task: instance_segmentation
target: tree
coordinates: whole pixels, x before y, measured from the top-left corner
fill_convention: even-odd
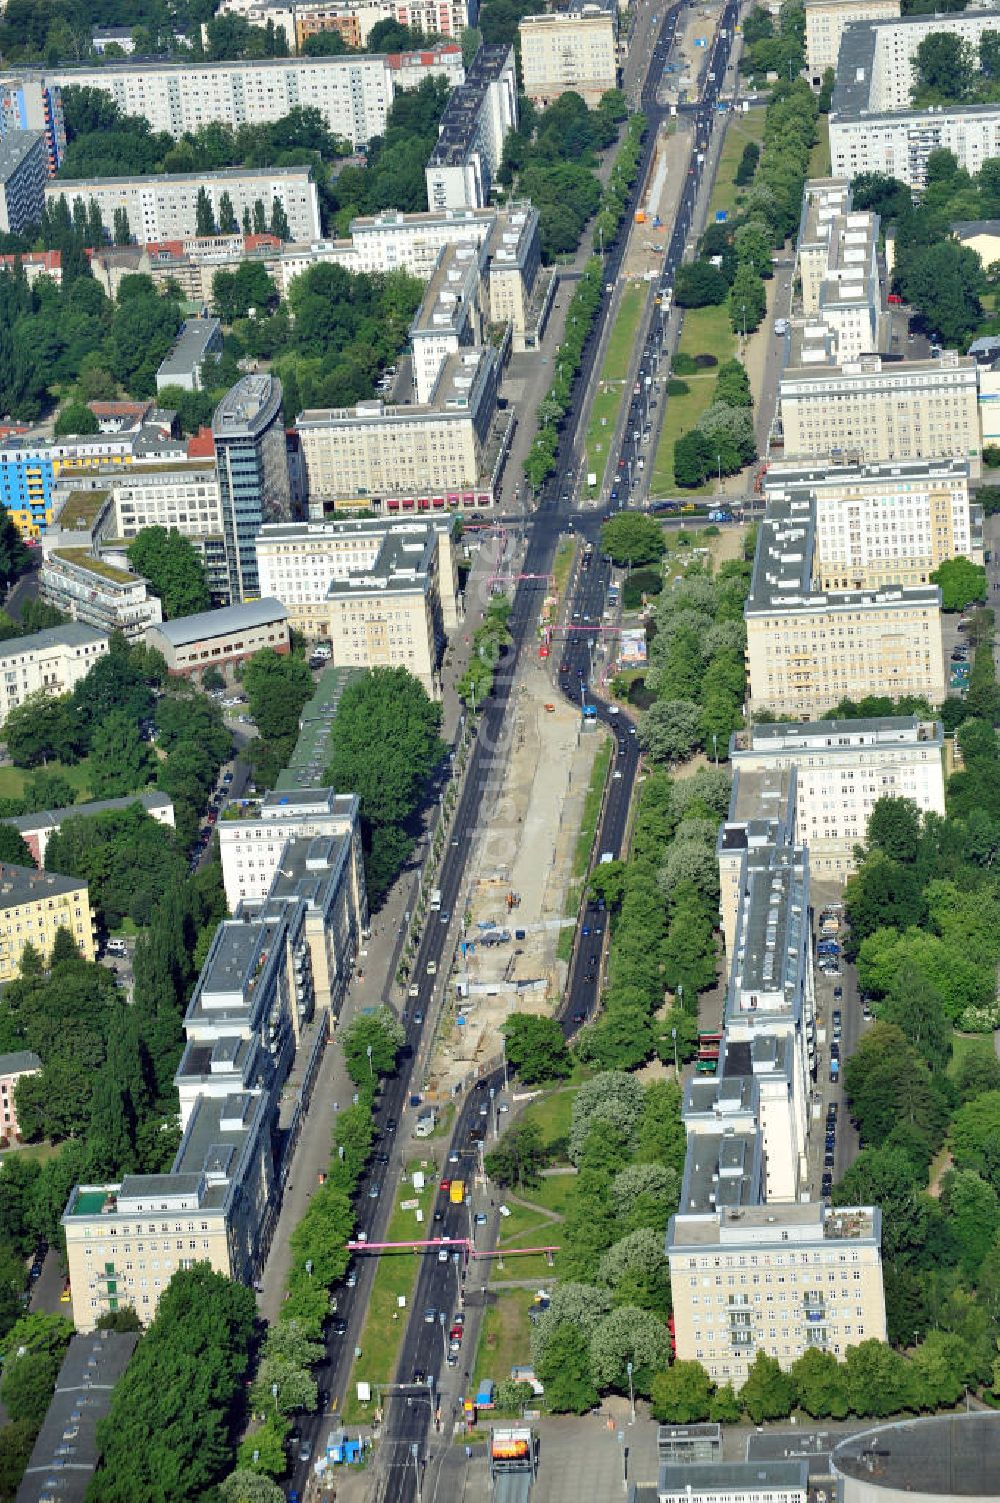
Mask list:
[[[269,1478],[260,1473],[241,1466],[219,1484],[219,1496],[223,1503],[284,1503],[285,1493]]]
[[[731,407],[751,407],[753,399],[748,375],[744,366],[739,360],[731,359],[719,366],[714,396],[715,401],[724,403]]]
[[[583,1082],[574,1097],[569,1144],[569,1158],[575,1164],[579,1163],[589,1135],[595,1129],[604,1134],[619,1135],[627,1141],[636,1129],[642,1116],[644,1099],[642,1085],[635,1077],[620,1071],[606,1071]]]
[[[20,767],[35,767],[51,760],[76,762],[81,748],[81,728],[72,711],[70,696],[51,697],[43,690],[30,695],[8,714],[4,722],[2,736],[12,760]]]
[[[649,1393],[655,1374],[665,1369],[669,1361],[670,1343],[668,1332],[661,1319],[647,1311],[623,1304],[603,1317],[590,1337],[591,1372],[595,1383],[601,1390],[611,1388],[627,1392],[629,1387],[626,1364],[630,1360],[633,1365],[632,1381],[636,1392]]]
[[[33,855],[16,828],[12,824],[2,823],[0,827],[0,861],[17,865],[32,867],[36,865]]]
[[[783,1371],[776,1359],[769,1356],[762,1350],[758,1350],[739,1395],[743,1406],[754,1424],[788,1417],[795,1403],[795,1385],[791,1375]]]
[[[728,302],[731,326],[735,332],[750,333],[757,329],[766,313],[767,299],[763,281],[752,265],[746,261],[738,266],[729,294]]]
[[[772,245],[771,235],[768,226],[759,220],[747,222],[737,228],[734,235],[734,243],[739,265],[748,265],[762,279],[769,279],[773,276]]]
[[[77,401],[70,401],[62,407],[56,420],[54,431],[57,437],[69,435],[89,435],[98,432],[98,423],[96,417],[84,403]]]
[[[540,1381],[544,1384],[547,1406],[552,1413],[585,1413],[595,1405],[599,1395],[591,1375],[590,1349],[588,1339],[581,1329],[567,1320],[561,1320],[552,1330],[546,1342],[544,1354],[541,1359],[535,1358],[535,1371]]]
[[[547,1163],[548,1156],[543,1143],[540,1130],[534,1122],[526,1121],[514,1125],[505,1132],[491,1152],[485,1155],[485,1168],[489,1177],[504,1185],[530,1186],[537,1184],[539,1170]]]
[[[621,512],[603,525],[601,531],[601,546],[605,553],[619,566],[627,564],[631,567],[656,562],[667,550],[662,528],[654,518],[638,512]]]
[[[612,1291],[615,1305],[628,1305],[651,1311],[665,1320],[671,1311],[669,1269],[663,1247],[662,1221],[658,1226],[640,1226],[611,1246],[602,1256],[599,1266],[599,1277]]]
[[[286,212],[283,204],[279,198],[275,195],[272,201],[270,221],[270,233],[283,241],[291,240],[291,232]]]
[[[919,847],[922,819],[920,810],[913,800],[899,797],[883,796],[878,799],[874,805],[868,821],[867,838],[869,849],[876,848],[891,860],[909,863],[915,861]]]
[[[974,564],[962,556],[942,562],[930,576],[931,582],[938,585],[942,593],[942,609],[953,612],[963,610],[971,603],[984,601],[987,597],[987,581],[985,567]]]
[[[504,1026],[504,1045],[508,1064],[525,1083],[531,1084],[563,1078],[570,1073],[569,1054],[561,1028],[555,1019],[531,1014],[511,1013]]]
[[[706,1420],[709,1416],[713,1384],[705,1369],[698,1361],[676,1361],[667,1371],[656,1374],[651,1387],[651,1413],[657,1421],[675,1424],[690,1424]]]
[[[238,226],[231,197],[228,192],[224,190],[220,197],[219,204],[219,229],[221,234],[238,234]]]
[[[729,288],[724,273],[709,262],[700,260],[678,267],[675,280],[675,301],[679,306],[693,308],[722,304],[725,300]]]
[[[701,710],[698,704],[687,700],[658,700],[641,717],[639,731],[641,744],[654,762],[670,765],[686,760],[700,745]]]
[[[211,199],[205,187],[199,187],[196,202],[196,236],[205,237],[215,235],[217,231],[214,212]]]
[[[156,763],[154,752],[142,739],[137,726],[124,710],[111,714],[95,728],[91,740],[89,782],[92,793],[97,799],[121,797],[144,788],[151,779]]]
[[[845,1419],[848,1409],[845,1373],[842,1365],[833,1353],[816,1347],[807,1349],[792,1365],[791,1373],[800,1406],[813,1418]]]
[[[678,486],[683,488],[700,486],[715,469],[717,452],[701,429],[693,429],[674,441],[674,474]]]
[[[115,246],[125,246],[132,243],[132,234],[127,210],[123,205],[115,208],[113,218],[113,238]]]
[[[914,81],[912,96],[915,104],[950,102],[962,102],[968,98],[972,89],[974,73],[974,53],[972,47],[960,36],[945,32],[932,32],[918,45],[914,58]]]
[[[919,309],[921,320],[926,329],[935,334],[948,346],[963,348],[974,333],[983,316],[982,295],[986,288],[986,280],[979,255],[971,248],[947,239],[939,243],[911,249],[899,270],[897,281],[901,294]]]
[[[155,526],[141,529],[128,548],[129,561],[134,569],[148,580],[152,591],[161,599],[165,618],[169,620],[207,610],[211,603],[203,565],[191,541],[181,535],[177,529]]]
[[[373,1079],[394,1073],[399,1053],[405,1042],[405,1030],[388,1007],[382,1006],[373,1011],[361,1014],[355,1018],[341,1036],[348,1072],[355,1084],[360,1086]]]
[[[876,1339],[868,1339],[847,1348],[845,1361],[848,1396],[850,1407],[856,1414],[884,1417],[910,1406],[911,1379],[906,1357]]]

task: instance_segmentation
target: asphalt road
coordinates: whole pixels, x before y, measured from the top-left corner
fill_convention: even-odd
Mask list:
[[[453,1314],[460,1296],[462,1263],[424,1255],[396,1378],[409,1382],[419,1370],[423,1383],[389,1399],[381,1445],[382,1460],[389,1464],[385,1503],[408,1503],[418,1490],[415,1466],[426,1467],[433,1414],[429,1378],[439,1394],[447,1344],[438,1316]],[[481,708],[479,728],[437,883],[443,912],[454,913],[460,904],[469,851],[494,774],[503,770],[503,735],[521,649],[533,650],[539,606],[545,590],[527,576],[517,583],[510,625],[512,644],[500,665],[492,693]],[[569,630],[560,660],[560,685],[574,699],[581,694],[600,720],[616,731],[615,767],[623,776],[610,780],[597,842],[599,851],[621,854],[639,755],[637,743],[592,686],[591,677],[610,568],[595,552],[592,564],[579,572],[570,612],[578,614],[580,630]],[[386,1084],[377,1118],[383,1137],[372,1179],[381,1187],[390,1176],[394,1133],[401,1131],[400,1153],[405,1157],[409,1147],[408,1099],[413,1062],[454,956],[449,927],[430,916],[412,973],[418,996],[409,999],[406,1017],[406,1053],[400,1073]],[[574,445],[582,419],[587,382],[605,335],[611,299],[607,296],[583,352],[582,367],[563,429],[556,471],[543,489],[536,510],[524,522],[523,576],[549,575],[559,539],[570,524]],[[344,1335],[328,1339],[327,1363],[318,1376],[319,1385],[338,1400],[344,1393],[373,1280],[375,1259],[358,1256],[356,1288],[339,1290],[337,1315],[348,1323]],[[666,10],[650,59],[641,97],[649,122],[640,168],[623,227],[627,231],[650,164],[653,143],[664,113],[655,96],[674,38],[681,4]],[[592,931],[577,936],[562,1025],[568,1035],[591,1013],[598,996],[603,934]],[[503,1088],[498,1074],[470,1092],[460,1111],[453,1140],[461,1162],[448,1166],[454,1177],[469,1179],[476,1163],[468,1141],[484,1095]],[[696,157],[692,164],[666,255],[661,287],[669,287],[682,254],[702,167]],[[295,1464],[289,1496],[303,1497],[310,1467],[330,1422],[327,1413],[308,1416],[298,1429],[311,1457]],[[359,1226],[371,1244],[383,1237],[391,1211],[392,1195],[367,1196],[368,1181],[360,1187]],[[656,309],[647,338],[632,415],[644,412],[649,393],[644,380],[658,359],[663,335],[662,310]],[[723,78],[738,5],[732,0],[724,12],[708,68]],[[471,1207],[441,1204],[443,1220],[434,1227],[443,1238],[467,1237],[476,1200]],[[697,111],[696,141],[706,141],[712,129],[717,85],[710,82]],[[614,246],[606,248],[605,275],[612,287],[620,269],[626,235],[620,234]],[[638,454],[628,424],[619,470]],[[584,527],[593,534],[600,519],[591,515]],[[493,1229],[488,1225],[479,1231],[485,1242]],[[432,1323],[423,1318],[427,1309],[436,1311]]]

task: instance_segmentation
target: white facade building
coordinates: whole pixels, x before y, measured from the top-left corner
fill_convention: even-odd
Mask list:
[[[54,695],[68,694],[110,648],[107,634],[77,622],[71,623],[0,644],[0,727],[10,712],[24,702],[29,695],[39,692]]]
[[[431,210],[487,207],[494,180],[500,165],[507,135],[518,126],[515,56],[513,46],[497,43],[481,45],[462,87],[453,91],[439,128],[439,138],[426,167],[427,198]]]
[[[799,342],[793,338],[793,362],[808,364],[818,355],[824,363],[839,364],[852,362],[881,348],[883,299],[878,260],[879,216],[851,210],[850,184],[844,179],[816,179],[806,182],[796,250],[798,279],[801,290],[801,311],[810,324],[807,336]]]
[[[51,547],[47,538],[45,555],[39,574],[39,597],[74,619],[109,633],[120,631],[130,643],[143,643],[148,629],[162,623],[162,607],[159,598],[150,591],[149,581],[137,574],[109,563],[83,547]]]
[[[358,801],[355,795],[337,795],[331,788],[312,788],[295,792],[272,792],[259,801],[247,800],[231,805],[217,826],[226,898],[232,911],[242,902],[261,902],[270,891],[288,840],[295,839],[336,838],[351,834],[356,825]]]
[[[900,0],[805,0],[806,46],[806,65],[811,83],[820,84],[824,73],[829,68],[836,69],[841,38],[845,26],[851,23],[896,18],[900,15]]]
[[[283,206],[292,240],[317,240],[321,234],[318,191],[307,167],[280,167],[269,169],[236,168],[219,170],[204,174],[171,174],[130,178],[59,179],[46,184],[45,199],[50,206],[64,197],[71,210],[75,200],[98,204],[105,226],[113,225],[115,210],[124,209],[132,237],[143,243],[194,235],[197,225],[197,203],[200,191],[205,190],[217,221],[222,195],[227,193],[238,221],[246,211],[252,215],[256,202],[262,203],[269,221],[274,200]]]
[[[443,248],[410,329],[415,403],[425,405],[432,401],[440,375],[449,356],[463,348],[481,344],[484,328],[480,290],[485,278],[486,256],[484,247],[464,242]]]

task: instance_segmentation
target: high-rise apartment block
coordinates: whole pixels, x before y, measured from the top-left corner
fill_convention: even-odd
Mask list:
[[[750,591],[745,607],[747,634],[748,698],[751,714],[766,710],[806,720],[820,718],[844,698],[859,699],[869,695],[920,696],[935,704],[946,695],[940,612],[941,591],[935,586],[888,586],[878,589],[818,590],[813,579],[816,542],[815,515],[810,501],[772,502],[760,527]]]
[[[826,69],[836,69],[841,39],[845,26],[852,23],[897,18],[900,14],[900,0],[805,0],[806,46],[806,65],[810,79],[816,85],[820,84]]]
[[[481,45],[462,86],[452,92],[439,128],[439,138],[425,169],[429,209],[484,208],[489,204],[493,184],[500,165],[507,135],[518,126],[515,55],[512,44],[495,43]]]
[[[307,1050],[305,1103],[331,1017],[338,1011],[368,917],[356,797],[339,799],[342,813],[337,831],[322,836],[301,835],[291,820],[270,833],[278,848],[269,863],[271,876],[260,896],[218,927],[184,1016],[186,1043],[175,1078],[183,1138],[169,1173],[126,1176],[118,1183],[77,1185],[63,1216],[75,1324],[89,1332],[103,1314],[129,1306],[146,1322],[153,1318],[160,1295],[174,1272],[205,1260],[216,1270],[249,1285],[260,1277],[277,1221],[282,1179],[278,1117],[282,1091],[297,1049]]]
[[[244,377],[222,400],[213,417],[212,430],[218,474],[224,536],[230,572],[230,598],[234,603],[259,596],[255,540],[262,525],[269,521],[288,521],[291,516],[291,491],[285,435],[282,419],[282,385],[277,378],[265,374]]]
[[[795,363],[785,368],[779,383],[781,431],[785,459],[831,458],[870,464],[915,459],[938,461],[949,456],[968,461],[971,479],[979,479],[981,464],[976,362],[947,350],[937,359],[888,362],[873,354],[842,365],[815,367]]]
[[[880,350],[883,336],[883,297],[878,260],[879,216],[852,210],[850,184],[844,179],[813,179],[805,184],[797,247],[797,273],[805,325],[800,329],[797,324],[792,340],[792,363],[806,365],[821,363],[842,364]]]
[[[485,246],[459,242],[443,249],[410,328],[414,393],[416,404],[425,405],[432,401],[439,377],[448,357],[462,348],[482,344],[485,326],[479,291],[485,280]]]
[[[292,793],[286,790],[272,792],[259,799],[247,799],[232,803],[217,826],[224,884],[229,905],[234,912],[241,902],[259,903],[268,895],[282,863],[284,850],[290,840],[352,839],[356,844],[361,839],[356,829],[357,799],[352,795],[338,795],[332,788],[315,785]],[[363,881],[355,872],[356,900],[359,905],[363,897]],[[360,844],[354,859],[361,861]]]
[[[916,110],[911,103],[916,53],[922,41],[931,34],[947,33],[976,48],[984,32],[997,30],[997,13],[992,9],[940,15],[918,15],[846,25],[842,33],[829,126],[832,169],[835,175],[851,177],[868,172],[885,173],[919,189],[926,185],[927,160],[935,149],[952,150],[960,167],[975,175],[986,160],[1000,156],[1000,104],[945,104]]]
[[[206,194],[218,221],[223,194],[228,196],[237,220],[254,213],[255,205],[262,205],[269,221],[275,201],[283,208],[292,240],[315,240],[321,236],[318,191],[307,166],[264,168],[229,168],[200,173],[83,179],[58,179],[45,186],[45,202],[51,206],[63,197],[71,209],[77,198],[86,205],[96,204],[106,229],[111,230],[117,210],[125,213],[131,236],[142,243],[195,235],[199,195]]]
[[[384,130],[395,87],[388,57],[380,55],[349,55],[324,58],[266,59],[242,62],[163,63],[134,61],[55,68],[33,78],[32,83],[50,91],[71,86],[96,88],[110,95],[122,113],[146,117],[153,130],[179,137],[216,121],[235,127],[273,123],[297,107],[317,108],[329,130],[360,148]],[[424,54],[423,76],[443,76],[455,85],[464,76],[460,51],[440,49]]]
[[[687,1151],[678,1212],[670,1220],[667,1238],[678,1359],[701,1361],[714,1381],[742,1385],[760,1349],[787,1367],[813,1345],[841,1359],[852,1343],[886,1336],[878,1208],[831,1208],[809,1194],[807,1148],[811,1124],[810,1091],[816,1056],[808,852],[795,841],[797,770],[784,768],[740,773],[720,842],[720,856],[735,873],[729,976],[715,1078],[695,1077],[686,1088],[683,1106]]]
[[[368,507],[376,500],[383,509],[415,510],[415,503],[444,508],[452,495],[456,503],[466,494],[489,493],[502,456],[502,444],[492,442],[499,376],[499,360],[492,345],[460,349],[447,357],[429,405],[388,406],[379,400],[360,402],[352,409],[306,410],[296,422],[307,473],[311,513],[322,515],[322,506]]]
[[[822,590],[877,588],[894,585],[925,585],[941,563],[960,556],[983,563],[981,510],[970,503],[968,460],[949,458],[935,462],[918,459],[871,465],[777,462],[766,473],[763,490],[766,502],[803,501],[811,507],[815,520],[814,582]]]
[[[37,131],[44,135],[47,171],[50,176],[55,174],[61,164],[66,145],[66,139],[61,90],[43,80],[29,76],[18,77],[2,76],[0,80],[0,139],[12,132]]]
[[[0,232],[17,235],[27,228],[39,225],[42,215],[48,171],[45,136],[37,131],[12,131],[0,139]]]
[[[597,107],[604,93],[616,87],[618,74],[618,0],[572,0],[568,10],[523,17],[519,29],[525,95],[544,108],[567,91],[578,93],[591,108]]]

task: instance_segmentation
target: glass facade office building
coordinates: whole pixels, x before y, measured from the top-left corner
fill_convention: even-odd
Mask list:
[[[231,389],[215,411],[212,427],[218,469],[224,532],[232,602],[259,598],[259,586],[255,541],[263,523],[286,520],[291,517],[291,488],[281,411],[282,391],[280,381],[268,374],[247,376]]]

